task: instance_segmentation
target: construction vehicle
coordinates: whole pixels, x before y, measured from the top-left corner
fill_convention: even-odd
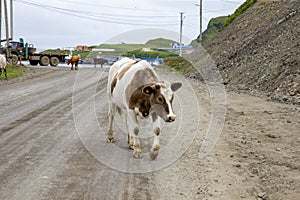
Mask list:
[[[7,49],[10,53],[11,51],[9,58],[7,59],[11,59],[13,65],[17,65],[18,61],[23,61],[28,60],[30,64],[35,66],[35,65],[39,64],[42,66],[46,66],[50,65],[55,67],[61,62],[65,62],[65,57],[69,55],[63,54],[54,54],[40,53],[36,53],[36,48],[34,48],[33,44],[27,44],[29,43],[24,44],[24,40],[20,37],[20,41],[10,41],[8,47],[0,47],[0,53],[3,54],[7,55]]]

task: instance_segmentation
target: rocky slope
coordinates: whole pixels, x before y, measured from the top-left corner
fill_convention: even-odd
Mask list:
[[[205,49],[210,53],[222,75],[224,80],[224,84],[231,88],[267,94],[271,99],[300,104],[300,9],[300,0],[283,0],[277,1],[273,0],[259,0],[237,18],[214,38],[205,44]]]

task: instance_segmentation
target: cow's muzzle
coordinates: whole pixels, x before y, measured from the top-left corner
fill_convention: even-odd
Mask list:
[[[176,118],[176,115],[168,115],[167,118],[166,122],[174,122]]]

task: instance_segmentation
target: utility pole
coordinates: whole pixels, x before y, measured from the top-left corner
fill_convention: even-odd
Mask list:
[[[8,28],[9,30],[8,17],[7,2],[8,1],[4,0],[4,6],[5,20],[6,36],[6,46],[7,58],[9,61],[9,65],[12,65],[12,60],[10,59],[10,55],[9,40],[9,32]]]
[[[183,20],[183,16],[184,12],[180,12],[180,47],[179,56],[182,56],[182,34]]]
[[[202,11],[202,4],[203,0],[199,0],[199,5],[197,4],[194,5],[199,6],[199,22],[200,20],[199,25],[199,33],[200,31],[198,41],[200,44],[202,41],[202,14],[203,16]]]
[[[10,0],[10,28],[11,36],[11,40],[13,40],[13,0]]]
[[[1,48],[1,43],[2,29],[2,0],[0,0],[0,46]]]

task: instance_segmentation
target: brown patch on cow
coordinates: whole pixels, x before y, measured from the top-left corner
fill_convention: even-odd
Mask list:
[[[153,122],[157,120],[158,118],[158,114],[156,112],[152,112],[152,114],[151,114]]]
[[[154,131],[155,135],[159,136],[160,134],[160,128],[158,126],[157,129],[156,127]]]
[[[155,83],[159,82],[158,76],[156,74],[151,68],[146,68],[136,71],[136,72],[133,78],[129,84],[126,89],[127,102],[129,102],[130,99],[134,92],[142,87],[142,86],[151,85]]]
[[[121,108],[117,106],[116,105],[116,109],[120,116],[121,115],[123,114]]]
[[[155,105],[160,106],[161,110],[166,112],[169,113],[169,108],[164,97],[163,95],[162,97],[160,90],[155,87],[156,84],[152,84],[150,85],[142,86],[135,91],[131,96],[129,102],[129,108],[133,110],[136,108],[141,112],[144,117],[145,117],[149,116],[150,112],[151,106]],[[145,94],[143,90],[144,90],[145,87],[151,87],[151,93],[149,94]],[[155,121],[156,120],[158,116],[154,114],[155,112],[152,115],[153,121]]]
[[[139,128],[135,127],[137,128],[134,128],[134,135],[136,135],[137,136],[139,132]]]
[[[172,94],[172,96],[170,100],[171,106],[174,98],[174,94]]]
[[[116,85],[117,81],[117,75],[118,74],[114,75],[111,85],[111,94],[113,94],[113,91]]]
[[[122,68],[122,70],[117,74],[119,75],[117,75],[119,80],[121,80],[128,70],[135,64],[139,62],[140,61],[136,61],[132,63],[127,63],[129,64],[125,63],[126,64],[128,64]]]
[[[125,67],[123,67],[121,71],[115,74],[112,80],[111,87],[111,94],[112,94],[115,87],[117,83],[117,81],[122,79],[125,74],[132,66],[138,62],[140,61],[136,61],[132,63],[124,63],[127,64]]]
[[[149,113],[151,107],[150,102],[150,96],[143,93],[143,87],[141,87],[135,91],[131,96],[129,103],[129,108],[133,110],[137,107],[141,113],[142,113],[144,117],[146,117],[150,114]]]

